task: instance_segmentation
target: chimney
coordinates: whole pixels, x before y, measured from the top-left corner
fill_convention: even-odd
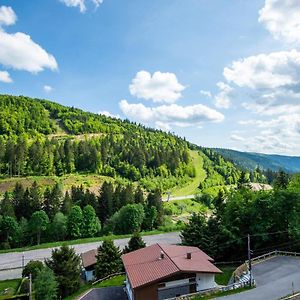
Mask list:
[[[164,259],[164,252],[162,250],[160,253],[160,259],[159,257],[160,261],[162,259]]]
[[[192,253],[190,252],[188,252],[186,258],[188,259],[192,259]]]

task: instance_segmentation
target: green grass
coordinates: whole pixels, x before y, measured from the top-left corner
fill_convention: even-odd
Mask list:
[[[203,158],[199,155],[198,151],[192,150],[190,150],[190,154],[196,173],[194,178],[187,184],[182,187],[179,188],[175,188],[171,190],[172,194],[173,197],[180,196],[193,195],[199,192],[199,191],[198,187],[200,182],[204,180],[206,176],[206,172],[203,168]]]
[[[48,248],[59,247],[63,245],[68,245],[72,246],[73,245],[89,243],[102,241],[106,239],[113,239],[113,240],[117,239],[130,238],[132,234],[127,234],[125,235],[113,235],[97,237],[80,239],[74,240],[45,243],[38,245],[31,246],[19,248],[10,249],[6,249],[0,250],[0,255],[1,253],[20,252]],[[146,231],[148,232],[141,232],[141,235],[144,236],[152,235],[161,234],[168,232],[175,232],[181,230],[175,226],[170,227],[166,227],[166,228],[162,226],[160,230]]]
[[[81,286],[79,290],[73,294],[65,298],[65,300],[73,300],[75,299],[89,290],[93,288],[100,288],[116,286],[121,286],[124,284],[125,276],[126,275],[120,275],[113,278],[106,280],[94,285],[90,284],[86,284]]]
[[[0,299],[6,299],[11,296],[15,295],[16,292],[21,282],[21,280],[19,279],[12,279],[14,280],[10,280],[0,281]]]
[[[211,295],[196,296],[190,299],[193,300],[201,300],[212,299],[225,296],[240,293],[251,289],[254,287],[244,287],[242,288],[233,290],[222,292],[217,292]]]
[[[196,213],[200,211],[206,211],[207,207],[203,205],[204,204],[198,202],[193,199],[185,199],[183,200],[176,200],[168,202],[164,202],[163,205],[166,212],[168,214],[179,216],[183,214],[191,214],[195,212]]]
[[[215,276],[215,280],[217,284],[222,285],[228,285],[228,283],[231,277],[233,272],[235,271],[236,267],[234,266],[225,266],[220,268],[223,273],[222,274],[218,274]]]

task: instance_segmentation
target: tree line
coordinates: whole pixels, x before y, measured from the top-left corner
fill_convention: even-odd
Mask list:
[[[253,255],[256,256],[277,249],[296,251],[300,251],[300,175],[294,175],[290,180],[290,176],[282,171],[279,171],[274,181],[274,189],[270,191],[264,191],[254,192],[245,184],[239,184],[237,189],[228,191],[220,190],[218,196],[213,199],[212,214],[208,217],[203,214],[196,214],[192,215],[187,226],[182,232],[182,244],[197,246],[219,261],[227,261],[244,260],[247,256],[247,235],[251,234],[251,247],[254,251]]]
[[[0,247],[4,249],[37,244],[41,242],[60,241],[71,239],[85,238],[111,234],[125,234],[140,230],[151,230],[163,224],[163,211],[160,190],[155,190],[146,195],[141,187],[135,188],[131,185],[114,185],[110,182],[104,182],[97,195],[81,186],[77,187],[73,186],[70,191],[63,193],[59,184],[55,184],[52,188],[47,187],[44,191],[34,182],[31,187],[25,189],[21,184],[17,183],[12,193],[6,192],[0,203]]]

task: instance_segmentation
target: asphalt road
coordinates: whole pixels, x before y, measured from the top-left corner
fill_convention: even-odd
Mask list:
[[[0,280],[19,278],[21,277],[22,269],[22,260],[23,252],[12,252],[8,253],[0,254]],[[179,232],[172,232],[163,234],[144,236],[143,238],[146,244],[149,245],[156,243],[176,244],[181,242],[179,235]],[[51,257],[51,253],[53,248],[48,248],[46,249],[32,250],[24,252],[24,256],[25,264],[31,260],[43,260]],[[72,246],[78,254],[97,248],[102,242],[93,242],[84,244],[72,245]],[[118,239],[114,241],[116,245],[123,249],[128,242],[128,238],[124,239]],[[9,269],[11,268],[16,268],[18,269],[4,270],[2,269]]]
[[[276,300],[281,298],[287,295],[292,293],[293,286],[295,292],[300,291],[300,258],[279,256],[270,259],[266,261],[253,266],[253,275],[256,282],[256,288],[248,291],[233,295],[219,298],[216,299],[231,300]]]

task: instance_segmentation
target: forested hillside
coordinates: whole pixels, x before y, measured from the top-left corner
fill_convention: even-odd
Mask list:
[[[240,167],[249,170],[254,170],[258,166],[265,170],[279,171],[277,170],[282,169],[290,173],[296,173],[300,172],[300,157],[291,156],[275,155],[270,155],[257,153],[253,153],[243,152],[227,149],[214,149],[214,151],[218,152],[226,159],[231,161]]]
[[[236,183],[239,172],[232,163],[227,162],[218,155],[198,148],[194,148],[186,141],[169,133],[148,128],[129,122],[83,111],[79,109],[67,107],[48,101],[19,96],[1,95],[0,100],[0,176],[6,177],[45,176],[61,176],[67,174],[97,174],[115,178],[122,178],[131,182],[138,182],[147,190],[153,190],[158,187],[162,190],[166,190],[174,186],[183,185],[196,176],[195,167],[191,160],[191,149],[201,152],[204,158],[204,166],[207,176],[205,186]],[[210,180],[210,176],[215,178]]]

